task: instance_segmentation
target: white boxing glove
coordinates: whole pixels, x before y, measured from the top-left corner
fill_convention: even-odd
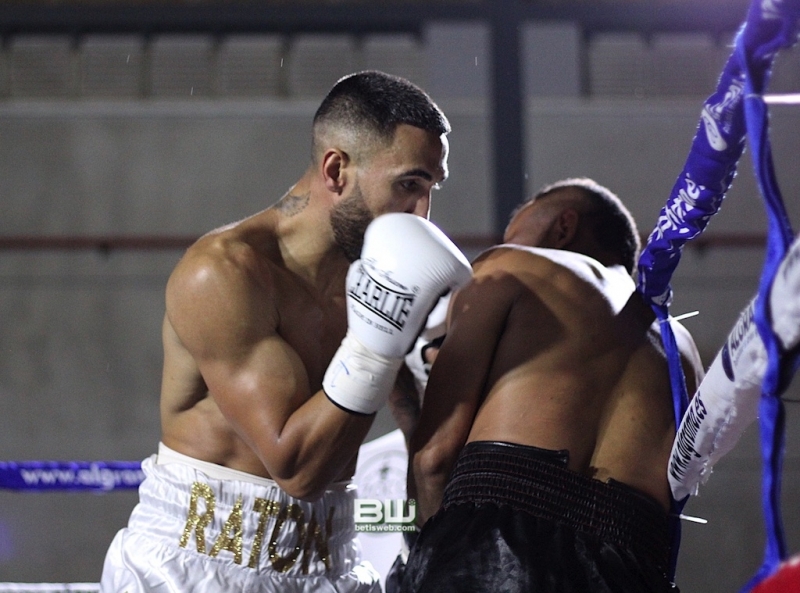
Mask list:
[[[403,213],[392,213],[377,217],[366,230],[360,259],[350,265],[346,282],[348,333],[328,366],[323,381],[323,390],[333,403],[348,411],[364,414],[373,414],[384,405],[393,387],[397,371],[421,330],[429,313],[441,295],[465,284],[471,277],[471,266],[463,254],[437,226],[419,216]]]

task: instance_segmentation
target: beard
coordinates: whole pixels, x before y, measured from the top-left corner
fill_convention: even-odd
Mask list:
[[[366,228],[374,217],[368,208],[360,187],[356,185],[351,196],[334,207],[331,212],[330,219],[335,241],[344,254],[347,260],[351,263],[360,258]]]

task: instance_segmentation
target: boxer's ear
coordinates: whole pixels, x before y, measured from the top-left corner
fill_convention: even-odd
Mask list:
[[[351,162],[349,155],[344,151],[338,148],[330,148],[324,154],[321,160],[321,172],[326,188],[332,193],[341,195],[347,184],[349,176],[349,172],[348,168]]]
[[[551,230],[551,238],[555,244],[555,248],[563,248],[569,245],[575,240],[578,230],[580,219],[579,213],[573,208],[565,208],[559,213]]]

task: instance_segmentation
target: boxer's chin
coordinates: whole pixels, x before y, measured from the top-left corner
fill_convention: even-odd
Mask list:
[[[335,241],[342,251],[349,262],[359,259],[363,244],[364,234],[367,227],[374,218],[367,206],[360,188],[356,186],[352,195],[335,206],[331,211],[330,218]]]

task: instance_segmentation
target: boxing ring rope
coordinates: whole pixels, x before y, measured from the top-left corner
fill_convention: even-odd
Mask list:
[[[99,593],[99,583],[0,583],[0,590],[4,593]]]
[[[766,368],[760,382],[760,418],[763,470],[762,503],[767,534],[763,565],[742,591],[749,591],[774,574],[786,557],[786,546],[780,510],[780,492],[785,418],[781,396],[797,367],[798,351],[783,351],[772,322],[769,299],[776,276],[794,236],[775,177],[770,146],[767,104],[764,94],[776,53],[796,43],[800,4],[797,0],[754,0],[736,40],[735,48],[723,70],[716,90],[704,103],[697,131],[685,164],[640,257],[638,290],[653,309],[661,324],[663,342],[668,355],[677,427],[685,420],[689,401],[675,338],[669,323],[669,306],[672,298],[671,277],[680,260],[683,247],[703,232],[712,216],[717,213],[732,182],[747,138],[751,146],[754,170],[767,215],[768,229],[765,260],[752,315],[766,353]],[[674,576],[680,537],[680,514],[689,494],[678,499],[671,481],[673,495],[671,515],[673,538],[670,578]],[[795,104],[798,95],[769,96],[770,103]],[[734,375],[726,370],[731,386],[719,381],[719,388],[734,391]],[[705,430],[712,432],[721,430],[711,426]]]
[[[12,461],[0,463],[0,489],[37,492],[50,491],[89,491],[99,493],[122,489],[136,489],[144,478],[140,462],[123,461]]]
[[[137,489],[144,478],[140,462],[122,461],[10,461],[0,463],[0,490],[7,490],[19,492],[91,492],[97,494],[102,494],[117,490],[128,490]],[[99,593],[99,583],[26,583],[0,582],[0,593]]]
[[[0,583],[0,590],[4,593],[99,593],[100,589],[99,583]]]
[[[800,103],[800,93],[791,93],[787,94],[768,94],[763,96],[763,99],[766,104],[799,105]]]

